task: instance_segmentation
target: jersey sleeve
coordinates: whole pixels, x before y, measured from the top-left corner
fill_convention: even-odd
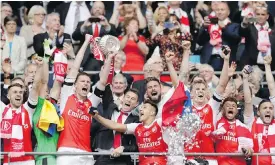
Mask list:
[[[91,102],[92,103],[92,107],[96,108],[102,100],[102,98],[104,93],[105,92],[101,90],[96,86],[98,86],[98,82],[95,86],[96,87],[92,87],[93,89],[93,91],[91,95],[89,96],[88,97],[88,98]]]
[[[273,105],[274,107],[274,118],[275,116],[275,96],[270,96],[269,99]]]
[[[73,86],[75,79],[70,78],[66,78],[64,82],[62,89],[61,87],[60,102],[60,113],[62,114],[64,110],[68,97],[73,94]]]
[[[210,107],[211,106],[213,113],[213,124],[216,125],[216,124],[219,119],[219,113],[220,115],[219,111],[220,107],[223,97],[215,92],[214,93],[212,97],[209,102]]]
[[[32,121],[32,118],[33,115],[35,110],[38,103],[37,99],[36,101],[33,100],[29,97],[27,101],[28,102],[25,102],[23,106],[24,106],[24,107],[27,111],[28,112],[30,121],[31,121]],[[31,122],[31,126],[32,124],[32,122]]]
[[[136,129],[139,124],[142,124],[140,123],[129,123],[131,124],[126,124],[126,132],[124,133],[129,134],[134,134]]]

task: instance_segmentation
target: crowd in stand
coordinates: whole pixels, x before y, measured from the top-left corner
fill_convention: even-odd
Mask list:
[[[173,1],[163,2],[138,1],[130,2],[126,1],[104,2],[99,1],[43,2],[1,2],[1,78],[4,82],[1,86],[1,150],[10,154],[4,156],[3,163],[14,165],[91,165],[133,165],[136,158],[140,165],[166,165],[170,156],[149,156],[141,155],[137,158],[121,154],[125,152],[168,152],[167,127],[174,127],[179,119],[190,113],[198,114],[201,122],[201,127],[192,140],[181,147],[183,152],[212,153],[243,153],[240,157],[222,156],[188,156],[178,160],[178,164],[240,165],[255,164],[258,160],[260,165],[275,165],[275,156],[260,156],[257,160],[253,153],[275,153],[275,84],[272,72],[275,68],[275,53],[274,2],[259,1],[227,2],[222,1],[204,2]],[[25,152],[67,152],[74,153],[93,152],[105,153],[101,155],[77,155],[73,156],[63,155],[26,155]],[[106,53],[108,46],[101,46],[102,37],[116,37],[120,50]],[[266,88],[260,85],[264,78],[267,83]],[[99,74],[87,74],[86,71],[98,71]],[[140,74],[130,74],[131,70],[140,72]],[[168,71],[170,75],[163,75],[163,71]],[[219,76],[215,75],[215,71],[222,72]],[[193,76],[190,71],[199,71]]]

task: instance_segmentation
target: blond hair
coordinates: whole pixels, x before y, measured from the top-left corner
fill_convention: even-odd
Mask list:
[[[159,16],[159,11],[162,9],[166,10],[166,11],[168,14],[167,18],[165,19],[169,19],[169,12],[167,8],[165,6],[161,6],[159,7],[155,10],[155,11],[153,15],[154,19],[154,20],[156,23],[157,26],[159,22],[158,20]]]
[[[39,5],[35,5],[33,6],[32,6],[28,14],[29,23],[32,25],[34,22],[34,15],[38,13],[37,12],[41,11],[45,14],[46,14],[46,10],[41,6]]]

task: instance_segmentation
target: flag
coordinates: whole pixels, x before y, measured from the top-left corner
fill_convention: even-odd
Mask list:
[[[43,131],[51,136],[57,131],[62,131],[64,128],[64,119],[58,114],[59,110],[59,108],[51,103],[51,102],[45,99],[39,98],[38,104],[37,105],[36,110],[41,111],[40,118],[37,124],[37,127],[41,129]]]
[[[188,96],[186,94],[184,84],[181,82],[179,82],[179,83],[172,95],[168,100],[163,106],[162,113],[162,124],[164,127],[171,126],[176,126],[176,124],[178,120],[181,116],[184,110],[185,103],[187,105],[191,104],[190,103],[186,103],[186,100],[188,100]]]

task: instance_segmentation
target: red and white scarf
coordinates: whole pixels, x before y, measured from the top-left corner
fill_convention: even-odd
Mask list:
[[[252,135],[247,126],[240,121],[238,120],[236,120],[235,124],[234,122],[236,129],[236,137],[238,140],[238,146],[237,150],[238,152],[242,152],[242,148],[253,148],[253,142]],[[230,124],[229,124],[228,120],[223,117],[217,122],[217,129],[211,133],[212,137],[217,138],[227,133],[227,132],[230,128]]]
[[[211,24],[210,26],[209,24],[208,31],[210,35],[210,44],[216,47],[221,47],[222,41],[222,28],[217,24]],[[225,26],[229,24],[230,23],[231,23],[230,19],[228,18],[227,18],[223,21],[222,21]]]
[[[64,78],[66,74],[68,63],[67,58],[59,49],[55,49],[54,54],[54,75],[56,80],[62,83],[63,81],[64,83]]]
[[[271,54],[271,45],[269,35],[271,32],[271,28],[270,30],[269,25],[267,21],[262,27],[260,24],[254,23],[254,25],[256,28],[258,32],[257,48],[259,51],[257,59],[257,63],[260,64],[264,64],[263,55],[261,54],[267,54],[265,55]]]
[[[94,56],[95,59],[102,61],[106,60],[105,59],[102,52],[99,47],[97,43],[93,37],[91,37],[90,40],[90,46],[91,52]]]
[[[262,26],[256,23],[254,23],[254,25],[258,31],[258,43],[257,47],[260,52],[267,52],[271,45],[270,43],[269,34],[271,33],[271,29],[269,27],[269,23],[267,22]]]
[[[19,157],[24,155],[24,137],[23,133],[24,131],[23,126],[25,126],[25,113],[23,111],[23,106],[22,106],[15,111],[14,112],[11,108],[11,106],[10,104],[6,106],[2,114],[1,131],[1,138],[8,139],[10,139],[10,152],[11,152],[10,156],[13,157]],[[26,123],[26,124],[30,124],[31,123]]]
[[[256,118],[252,126],[252,130],[254,143],[255,146],[254,147],[255,152],[259,152],[263,151],[264,147],[262,146],[264,146],[263,142],[262,137],[266,135],[264,135],[265,129],[265,127],[262,120],[260,118]],[[272,123],[268,126],[267,137],[269,145],[269,153],[275,153],[275,119],[273,119]],[[272,164],[275,164],[275,156],[271,156]]]
[[[168,10],[170,14],[175,14],[180,20],[180,21],[182,28],[183,31],[190,33],[190,25],[187,13],[180,8],[174,9],[168,6]]]

